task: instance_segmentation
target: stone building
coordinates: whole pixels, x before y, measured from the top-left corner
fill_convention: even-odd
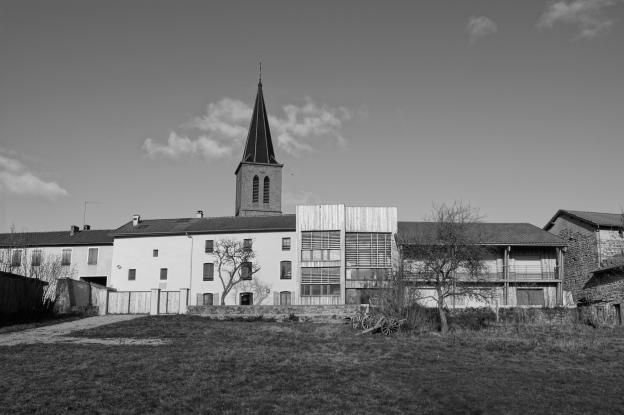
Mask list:
[[[567,251],[565,257],[564,289],[571,291],[575,302],[580,306],[588,308],[584,312],[590,313],[599,320],[609,321],[614,318],[619,309],[621,295],[616,292],[621,291],[615,277],[618,266],[613,263],[614,259],[624,254],[624,236],[622,214],[564,210],[559,210],[546,225],[544,229],[562,238],[567,244]]]

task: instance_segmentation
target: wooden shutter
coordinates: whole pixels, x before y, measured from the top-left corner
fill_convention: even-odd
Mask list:
[[[273,305],[280,305],[280,293],[276,291],[274,291],[273,294]]]
[[[196,296],[196,305],[200,306],[203,305],[203,295],[202,293],[198,293]]]
[[[213,293],[213,304],[215,305],[219,305],[221,304],[219,294],[220,293],[217,292]]]

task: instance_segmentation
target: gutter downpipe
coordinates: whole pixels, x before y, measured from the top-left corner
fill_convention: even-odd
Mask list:
[[[185,234],[188,239],[189,237],[191,244],[190,254],[189,273],[189,297],[186,303],[190,305],[190,303],[192,296],[191,291],[192,293],[192,273],[193,253],[193,247],[194,243],[192,235],[190,235],[187,231]]]

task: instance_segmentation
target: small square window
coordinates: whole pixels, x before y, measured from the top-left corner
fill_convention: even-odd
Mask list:
[[[214,251],[214,241],[212,240],[205,240],[205,253],[213,253]]]
[[[136,280],[136,269],[129,269],[128,272],[128,279],[129,281],[133,281]]]
[[[285,251],[290,251],[291,247],[291,238],[289,237],[286,237],[282,238],[282,250]]]
[[[167,280],[168,269],[166,268],[161,268],[160,271],[160,280]]]
[[[153,252],[153,257],[158,257],[159,255],[159,251],[158,249],[154,249]]]

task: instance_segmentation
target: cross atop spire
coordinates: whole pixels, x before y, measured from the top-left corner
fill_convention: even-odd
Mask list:
[[[260,75],[257,94],[243,156],[241,163],[250,163],[273,164],[278,165],[274,152],[267,114],[262,90],[261,75],[261,63],[259,65]]]

